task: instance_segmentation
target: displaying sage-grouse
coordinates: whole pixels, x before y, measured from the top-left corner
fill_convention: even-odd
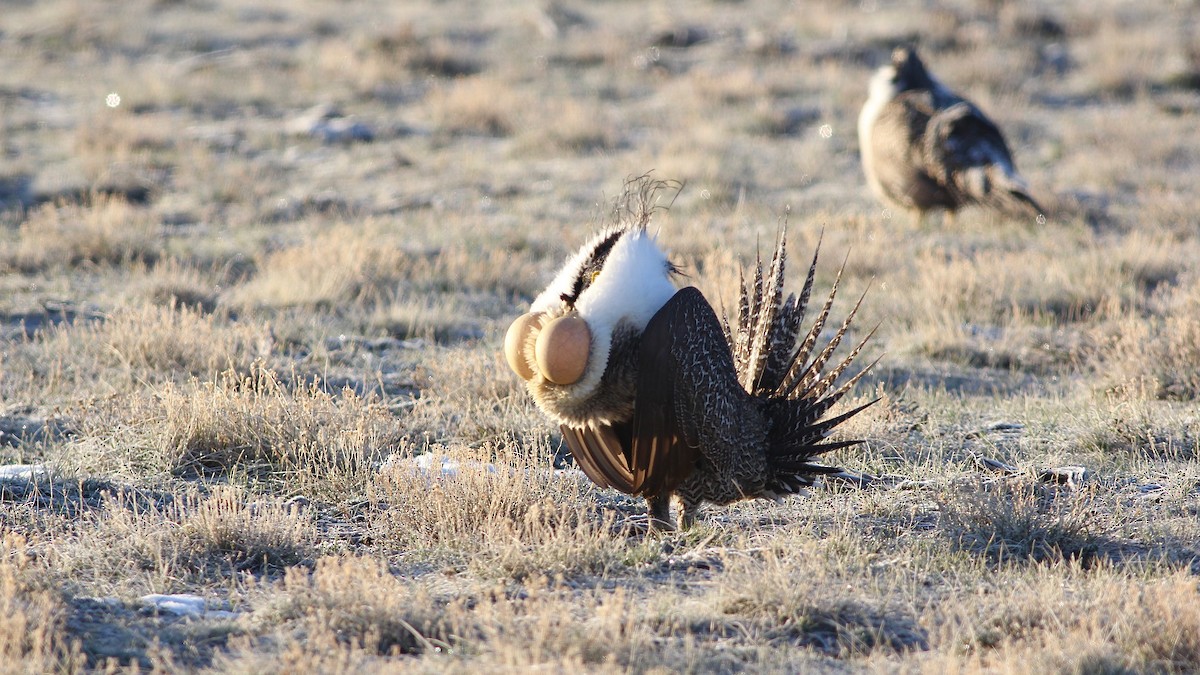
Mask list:
[[[539,408],[561,425],[562,434],[580,469],[597,484],[647,498],[652,527],[669,527],[671,495],[678,499],[680,527],[690,526],[702,501],[723,504],[751,498],[779,498],[811,484],[815,476],[841,470],[812,463],[817,455],[861,442],[853,440],[825,441],[833,428],[871,403],[829,418],[825,415],[866,370],[835,386],[870,334],[828,372],[824,371],[858,308],[858,304],[826,344],[817,345],[837,288],[837,281],[807,332],[801,326],[813,285],[816,254],[800,297],[783,297],[785,242],[781,234],[767,274],[760,259],[751,284],[743,284],[736,325],[720,320],[704,296],[694,286],[677,289],[672,280],[677,271],[647,231],[645,217],[640,222],[613,227],[596,236],[568,261],[552,283],[512,325],[505,338],[505,356],[512,369],[524,379]]]
[[[879,69],[871,79],[868,98],[858,119],[858,132],[863,168],[872,191],[888,205],[915,212],[920,223],[930,210],[944,209],[950,218],[958,209],[975,203],[1017,217],[1037,217],[1043,211],[1029,193],[1026,183],[1018,174],[1007,143],[997,126],[975,105],[950,90],[931,75],[913,49],[901,46],[893,51],[891,63]]]

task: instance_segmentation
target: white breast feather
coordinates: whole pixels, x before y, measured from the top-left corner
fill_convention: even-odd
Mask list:
[[[894,82],[895,68],[889,65],[879,69],[870,80],[868,100],[864,104],[858,120],[858,135],[860,147],[860,156],[869,185],[878,194],[883,194],[882,188],[879,184],[875,174],[871,152],[872,133],[874,125],[882,110],[896,95],[896,87]]]
[[[669,278],[669,264],[667,258],[647,231],[634,230],[621,237],[609,254],[599,275],[577,301],[576,307],[580,314],[591,326],[593,330],[609,332],[623,318],[632,322],[640,331],[656,313],[678,290]]]
[[[858,121],[858,132],[861,149],[864,153],[869,145],[872,128],[883,107],[895,97],[897,92],[893,79],[895,75],[895,68],[889,65],[878,69],[871,79],[869,85],[869,96],[862,109]]]
[[[575,304],[576,312],[587,322],[592,334],[592,347],[586,372],[580,380],[567,388],[574,395],[585,395],[597,386],[606,367],[614,328],[623,318],[642,331],[653,316],[678,291],[670,279],[668,259],[648,233],[641,230],[630,230],[620,238],[610,251],[598,276],[581,294]],[[531,310],[555,314],[563,312],[561,295],[570,293],[577,274],[596,245],[610,234],[611,229],[595,237],[573,256],[547,288],[531,303]]]

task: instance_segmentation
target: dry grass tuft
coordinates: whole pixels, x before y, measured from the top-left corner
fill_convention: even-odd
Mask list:
[[[509,370],[500,353],[499,348],[480,350],[468,344],[432,350],[416,368],[414,379],[423,390],[405,424],[408,438],[415,443],[434,441],[444,443],[453,440],[470,444],[490,443],[505,444],[526,439],[528,445],[542,446],[548,434],[548,425],[531,401],[521,381]]]
[[[312,571],[299,568],[290,569],[280,584],[279,594],[256,613],[272,623],[296,624],[308,646],[304,651],[313,655],[331,646],[353,651],[360,650],[379,655],[444,651],[452,635],[446,616],[446,601],[439,602],[419,584],[394,576],[386,565],[367,557],[321,558]]]
[[[620,139],[618,128],[611,120],[611,115],[606,114],[603,104],[596,100],[582,101],[567,98],[540,102],[538,107],[530,111],[531,119],[522,132],[519,141],[523,148],[550,154],[562,151],[581,153],[610,150],[616,147]]]
[[[598,513],[591,486],[574,474],[556,475],[543,448],[537,452],[505,445],[473,451],[458,447],[447,455],[459,466],[451,475],[437,471],[444,453],[433,450],[432,473],[403,462],[382,472],[371,487],[371,497],[386,507],[376,514],[373,525],[379,544],[398,551],[420,552],[435,557],[451,554],[451,564],[467,565],[475,574],[523,579],[533,575],[567,575],[602,574],[625,558],[626,539],[614,525],[611,514]]]
[[[218,487],[205,494],[193,490],[162,503],[146,502],[122,493],[108,498],[101,509],[87,512],[82,520],[90,525],[69,536],[49,554],[67,580],[103,587],[106,591],[133,594],[184,592],[194,584],[224,585],[241,573],[262,574],[277,573],[313,558],[318,535],[310,517],[292,507],[253,498],[252,494],[234,487]],[[97,557],[98,549],[107,553]]]
[[[1097,43],[1104,46],[1087,55],[1096,61],[1094,85],[1101,95],[1128,98],[1145,93],[1146,89],[1157,83],[1144,77],[1147,68],[1167,69],[1168,65],[1176,68],[1182,59],[1182,54],[1176,51],[1177,43],[1176,39],[1148,40],[1143,32],[1130,30],[1126,21],[1110,16],[1104,16],[1099,19],[1097,29]]]
[[[267,253],[257,263],[255,277],[230,292],[231,304],[244,307],[303,307],[326,309],[354,306],[386,309],[390,303],[404,304],[414,292],[429,296],[467,290],[498,293],[506,296],[516,293],[531,293],[540,281],[540,271],[526,256],[516,259],[508,252],[501,249],[482,251],[462,242],[449,243],[443,248],[424,250],[404,245],[396,232],[387,232],[376,222],[360,225],[342,224],[319,233],[299,245]]]
[[[1083,447],[1097,449],[1113,458],[1127,457],[1160,460],[1188,461],[1200,456],[1200,419],[1191,414],[1187,406],[1178,407],[1170,403],[1159,403],[1143,398],[1125,399],[1117,397],[1108,402],[1110,407],[1087,427],[1080,440]]]
[[[402,292],[385,304],[376,308],[369,320],[369,325],[382,329],[389,335],[400,339],[415,338],[424,339],[440,344],[452,343],[478,336],[480,330],[470,306],[453,296],[441,296],[419,293]]]
[[[445,84],[439,84],[428,96],[429,111],[433,122],[439,131],[453,135],[509,136],[523,124],[522,110],[526,104],[515,92],[509,84],[497,78],[485,76],[473,76],[453,80]]]
[[[147,202],[163,178],[164,167],[155,163],[154,158],[172,153],[177,145],[180,131],[169,116],[123,114],[124,110],[107,110],[81,124],[76,132],[73,150],[89,183],[100,190],[124,193],[131,202]]]
[[[751,102],[761,99],[767,92],[767,86],[756,69],[748,68],[738,68],[729,70],[698,72],[691,77],[691,83],[697,96],[707,105],[716,106],[746,101]]]
[[[102,321],[57,330],[46,337],[45,348],[56,354],[75,352],[69,360],[125,370],[135,379],[142,380],[161,372],[207,377],[229,369],[247,372],[254,361],[271,357],[274,346],[269,325],[252,322],[228,322],[183,306],[152,307],[146,306],[119,310]]]
[[[1114,611],[1093,619],[1094,624],[1088,628],[1099,637],[1109,637],[1126,656],[1130,669],[1143,671],[1160,669],[1167,672],[1188,672],[1200,668],[1200,589],[1194,576],[1179,572],[1167,578],[1120,595]]]
[[[1014,480],[978,484],[941,500],[941,526],[952,538],[955,544],[969,551],[983,554],[996,563],[1029,561],[1054,563],[1066,560],[1077,560],[1090,565],[1102,552],[1101,539],[1092,531],[1093,516],[1089,493],[1063,490],[1021,480]]]
[[[449,40],[443,38],[418,35],[412,23],[405,23],[388,30],[382,31],[366,40],[365,47],[367,51],[394,64],[400,65],[417,73],[452,78],[475,74],[482,69],[482,64],[468,55],[465,48],[456,46]]]
[[[1168,290],[1161,302],[1161,309],[1151,317],[1131,315],[1123,317],[1100,343],[1093,356],[1092,363],[1102,383],[1119,395],[1134,398],[1145,397],[1186,401],[1200,397],[1200,370],[1194,366],[1200,362],[1200,285],[1190,283]]]
[[[888,607],[886,602],[848,589],[834,567],[823,564],[829,556],[840,556],[835,550],[843,545],[855,549],[854,560],[861,561],[863,552],[856,542],[819,542],[806,538],[789,538],[785,544],[782,540],[757,555],[731,560],[724,581],[716,594],[717,623],[751,632],[757,639],[772,643],[788,643],[843,659],[875,653],[898,653],[929,648],[925,632],[911,615],[895,607]]]
[[[540,579],[528,585],[519,598],[493,592],[480,601],[473,614],[478,626],[477,642],[464,642],[464,654],[497,669],[524,671],[538,667],[547,667],[558,671],[617,670],[677,671],[690,661],[678,652],[686,652],[659,622],[652,609],[658,600],[643,604],[624,590],[591,589],[581,592],[568,585],[560,585]]]
[[[1153,581],[1123,575],[1103,567],[1091,574],[1081,574],[1079,568],[1069,566],[1052,574],[1044,567],[1032,576],[1003,580],[1007,587],[988,589],[988,602],[960,606],[949,612],[943,627],[957,654],[933,661],[955,670],[973,672],[1019,672],[1031,663],[1061,672],[1112,673],[1153,672],[1192,672],[1200,662],[1200,614],[1195,601],[1200,595],[1195,578],[1185,573],[1174,573]]]
[[[693,650],[656,628],[657,620],[623,590],[581,590],[539,578],[524,587],[510,588],[487,585],[462,588],[462,584],[400,578],[382,564],[366,558],[327,558],[319,561],[314,572],[293,571],[279,584],[276,596],[256,611],[257,632],[264,637],[244,640],[231,656],[219,661],[223,672],[241,672],[293,663],[309,670],[316,663],[329,665],[323,669],[344,672],[355,666],[388,672],[414,666],[444,672],[471,672],[480,668],[493,672],[525,671],[531,668],[567,669],[679,669],[696,658]],[[422,655],[427,659],[419,663],[379,658],[404,654]]]
[[[350,486],[360,486],[372,463],[378,460],[397,438],[397,424],[378,403],[346,391],[338,396],[323,391],[318,383],[286,385],[271,371],[256,363],[248,374],[228,371],[212,382],[167,383],[151,394],[95,402],[91,410],[80,411],[78,437],[64,449],[61,461],[70,466],[123,475],[159,474],[186,475],[236,472],[261,477],[289,491],[341,498]]]
[[[401,250],[388,246],[380,246],[358,226],[341,225],[311,238],[303,244],[268,253],[258,263],[255,278],[231,292],[231,302],[243,306],[289,307],[299,305],[328,308],[355,302],[378,302],[393,288],[410,265],[410,258]]]
[[[31,560],[25,538],[4,528],[0,542],[0,672],[8,673],[51,672],[71,672],[83,665],[79,644],[69,638],[63,631],[65,609],[61,600],[45,576]]]
[[[193,310],[203,313],[212,313],[217,309],[221,287],[217,274],[183,264],[174,258],[168,258],[147,271],[145,281],[137,289],[145,300],[157,306],[166,307],[176,306]]]
[[[313,71],[310,75],[317,84],[332,81],[349,82],[354,92],[361,93],[386,92],[393,88],[405,85],[413,77],[453,78],[474,75],[483,70],[485,64],[468,48],[436,35],[420,35],[410,21],[392,25],[372,26],[370,31],[354,40],[332,40],[323,42],[312,57]]]
[[[133,206],[123,199],[95,194],[84,204],[45,205],[32,212],[21,224],[16,240],[0,248],[0,264],[28,273],[54,268],[79,266],[84,264],[115,265],[152,261],[161,256],[160,225],[153,212]]]

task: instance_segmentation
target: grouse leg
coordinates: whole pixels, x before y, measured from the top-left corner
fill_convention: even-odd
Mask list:
[[[676,495],[678,512],[677,525],[680,530],[690,529],[695,523],[700,510],[700,500],[695,500],[686,498],[680,495]]]
[[[671,531],[675,529],[671,521],[670,512],[670,494],[662,494],[660,495],[650,496],[646,497],[648,507],[649,523],[649,532],[662,531]]]

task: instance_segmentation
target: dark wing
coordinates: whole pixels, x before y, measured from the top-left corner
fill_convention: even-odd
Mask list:
[[[691,475],[702,458],[715,466],[726,464],[719,455],[727,444],[723,442],[735,415],[730,407],[749,397],[738,382],[731,352],[722,326],[711,306],[697,288],[687,287],[676,293],[648,324],[642,338],[637,402],[633,424],[633,468],[642,494],[651,495],[669,492]]]
[[[938,112],[930,118],[925,136],[924,151],[927,166],[934,177],[946,184],[954,182],[954,173],[964,171],[972,167],[995,165],[1010,173],[1014,171],[1013,162],[1009,148],[999,128],[973,105],[966,101],[961,101]]]
[[[636,484],[642,494],[655,495],[670,491],[689,475],[694,464],[696,448],[684,439],[676,411],[676,388],[681,369],[686,368],[690,321],[699,304],[711,311],[704,297],[694,288],[688,287],[679,291],[650,319],[641,338],[637,395],[633,422],[632,461]]]
[[[702,438],[709,436],[694,426],[714,411],[708,397],[718,392],[726,395],[717,400],[728,401],[730,390],[745,395],[737,381],[729,346],[715,312],[697,289],[690,287],[678,291],[649,321],[641,339],[638,360],[638,378],[634,416],[628,424],[592,426],[582,428],[562,427],[563,437],[581,469],[597,484],[630,494],[652,496],[669,493],[691,474],[702,455]],[[681,421],[680,412],[687,414],[687,420]]]
[[[964,199],[991,206],[1015,215],[1041,213],[1043,209],[1030,194],[1023,180],[1018,176],[1010,150],[1000,130],[988,117],[969,102],[961,101],[937,113],[929,122],[925,145],[926,163],[937,179],[947,185]]]

